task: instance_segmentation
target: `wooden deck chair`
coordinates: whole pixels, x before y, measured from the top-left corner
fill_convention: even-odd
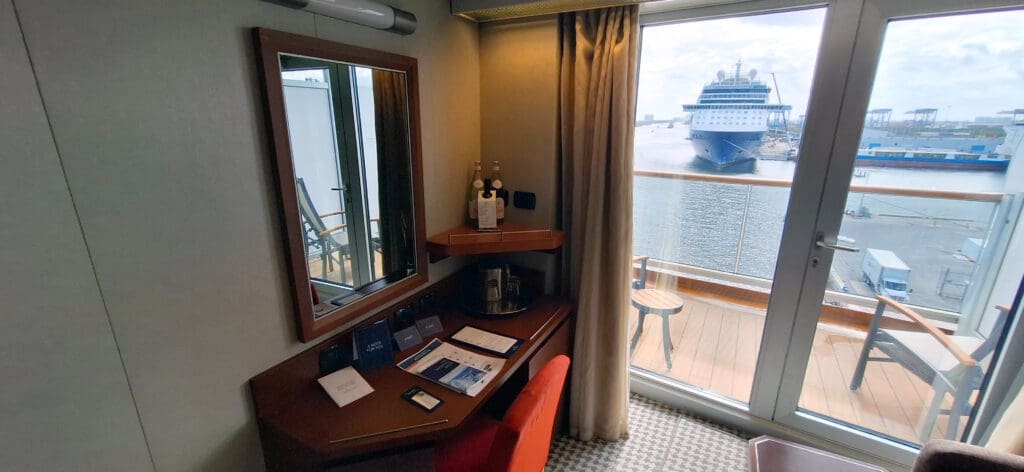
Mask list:
[[[343,260],[349,253],[347,234],[344,230],[348,225],[343,224],[331,227],[327,227],[323,221],[326,217],[345,214],[343,210],[320,215],[315,208],[302,178],[297,178],[298,201],[300,212],[304,221],[307,261],[312,249],[319,249],[322,268],[321,278],[326,278],[329,271],[333,272],[333,266],[335,262],[338,264],[341,275],[342,283],[346,276]]]
[[[969,415],[972,407],[970,402],[973,392],[980,388],[984,375],[984,370],[981,364],[995,349],[1006,325],[1009,311],[1007,307],[997,306],[998,315],[986,337],[947,335],[915,311],[888,297],[878,296],[879,301],[851,381],[850,390],[860,388],[868,361],[897,363],[934,388],[934,396],[923,420],[920,435],[922,445],[929,440],[939,413],[949,414],[946,439],[955,439],[961,417]],[[887,306],[904,315],[922,329],[918,331],[880,329],[880,324]],[[953,407],[949,410],[942,410],[941,406],[946,394],[953,394]],[[869,357],[872,349],[878,349],[888,357]]]

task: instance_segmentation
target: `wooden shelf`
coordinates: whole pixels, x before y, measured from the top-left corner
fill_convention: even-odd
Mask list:
[[[552,251],[561,247],[565,236],[563,231],[518,224],[504,223],[498,231],[479,231],[467,226],[460,226],[427,238],[426,246],[431,262],[436,262],[448,257],[455,256],[505,253],[531,251]]]

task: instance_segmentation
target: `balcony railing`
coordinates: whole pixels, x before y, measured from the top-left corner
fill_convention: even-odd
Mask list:
[[[911,268],[912,295],[909,302],[931,318],[952,322],[980,302],[981,293],[988,288],[992,262],[1000,260],[1012,226],[1004,223],[1015,220],[1020,208],[1013,195],[991,192],[969,192],[852,184],[840,237],[862,249],[873,247],[895,251]],[[723,283],[770,290],[789,194],[791,180],[676,172],[637,170],[635,176],[634,246],[637,254],[652,256],[652,270],[715,279]],[[826,304],[859,306],[873,312],[874,291],[860,279],[861,254],[835,254]],[[966,244],[979,248],[977,254],[958,253]],[[981,239],[981,245],[970,245],[968,239]]]

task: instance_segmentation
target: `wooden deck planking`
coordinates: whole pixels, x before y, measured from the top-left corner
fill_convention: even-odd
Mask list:
[[[681,314],[686,317],[686,325],[682,337],[674,341],[676,348],[673,353],[673,368],[669,376],[685,382],[690,382],[690,375],[697,353],[700,338],[708,313],[709,305],[701,303],[688,303]]]
[[[828,406],[828,415],[841,420],[855,424],[859,423],[858,412],[854,409],[849,392],[848,384],[844,380],[840,372],[840,368],[828,334],[819,329],[815,336],[814,346],[812,350],[813,354],[817,359],[819,365],[826,402]]]
[[[714,391],[729,396],[733,395],[733,384],[736,372],[736,362],[739,328],[739,315],[733,311],[719,308],[718,312],[722,319],[719,341],[715,353],[709,386]]]
[[[750,315],[742,316],[738,316],[738,334],[736,346],[736,357],[734,374],[735,378],[733,382],[731,396],[744,402],[749,402],[753,382],[757,356],[763,330],[763,317]]]
[[[342,257],[343,265],[339,265],[336,260],[333,263],[333,270],[328,269],[326,276],[323,275],[323,269],[320,256],[316,256],[315,258],[308,260],[308,267],[309,273],[312,277],[321,278],[345,284],[352,284],[352,263],[351,258]],[[374,275],[375,279],[383,277],[383,269],[382,256],[379,252],[373,251],[375,261],[374,268],[375,273]],[[346,276],[342,279],[342,267]]]
[[[764,321],[763,311],[744,305],[731,309],[719,299],[705,300],[688,293],[680,293],[684,300],[684,310],[670,319],[670,333],[674,348],[672,354],[673,368],[670,373],[666,367],[662,351],[661,318],[655,315],[648,316],[633,358],[633,365],[746,402],[749,398]],[[896,364],[869,363],[861,388],[856,391],[849,390],[849,383],[864,340],[833,331],[825,325],[819,325],[799,404],[801,408],[901,439],[916,442],[918,437],[918,419],[931,398],[931,388]],[[946,417],[941,415],[933,437],[942,437]],[[635,328],[637,312],[630,310],[630,336]]]
[[[827,414],[828,410],[828,406],[825,400],[825,391],[822,382],[821,374],[816,355],[810,355],[809,360],[801,393],[798,404],[799,407],[805,410],[823,414]]]
[[[847,390],[855,410],[859,413],[857,424],[864,427],[887,434],[891,434],[883,420],[872,390],[867,385],[862,385],[858,390]],[[851,338],[839,336],[832,336],[833,340],[832,346],[837,358],[845,385],[848,389],[858,360],[863,341]]]
[[[710,306],[704,322],[700,338],[697,345],[697,351],[689,377],[688,382],[704,388],[710,388],[711,377],[714,366],[715,356],[720,339],[722,323],[721,308]]]

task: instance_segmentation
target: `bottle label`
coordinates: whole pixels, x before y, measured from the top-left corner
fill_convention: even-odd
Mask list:
[[[477,201],[477,227],[480,229],[492,229],[497,228],[497,202],[493,193],[487,198],[483,197],[484,192],[480,192]]]

